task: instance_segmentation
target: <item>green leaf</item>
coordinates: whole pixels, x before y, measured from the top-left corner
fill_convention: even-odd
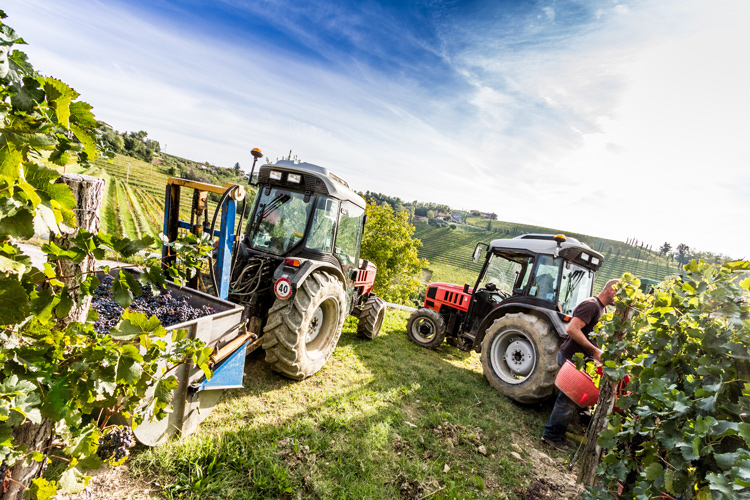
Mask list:
[[[72,394],[69,381],[65,378],[58,378],[47,392],[44,398],[42,408],[42,413],[44,417],[49,418],[55,421],[60,420],[67,405],[72,399]]]
[[[53,498],[57,493],[57,483],[54,481],[49,481],[43,478],[32,479],[30,488],[28,489],[28,493],[37,500],[48,500]]]
[[[46,288],[34,296],[30,303],[31,310],[36,316],[36,318],[40,323],[44,325],[48,324],[52,317],[53,313],[53,309],[59,302],[59,297],[55,296],[53,290],[50,288]]]
[[[100,430],[93,424],[89,424],[78,434],[73,436],[68,447],[65,448],[65,452],[69,455],[76,458],[89,456],[96,453],[100,436]]]
[[[94,139],[84,130],[76,124],[71,123],[70,127],[76,137],[81,143],[84,147],[84,149],[89,158],[92,160],[97,156],[98,152]]]
[[[130,385],[137,383],[141,376],[142,372],[142,368],[140,364],[130,357],[121,356],[118,361],[116,370],[117,374],[117,383],[124,383]]]
[[[664,468],[658,463],[653,463],[647,467],[646,466],[645,472],[646,478],[650,481],[654,481],[662,476],[664,472]]]
[[[720,454],[715,454],[714,457],[716,461],[717,465],[726,471],[730,470],[733,466],[739,453],[722,453]]]
[[[10,85],[10,89],[13,93],[11,99],[11,104],[15,107],[22,111],[31,112],[40,103],[44,101],[45,96],[44,91],[39,87],[39,83],[35,78],[29,77],[23,78],[23,86],[19,82]]]
[[[29,298],[26,292],[17,279],[12,276],[0,276],[0,325],[7,325],[19,323],[25,319],[30,314],[29,305]]]
[[[33,237],[35,232],[34,225],[34,215],[26,209],[17,211],[14,215],[0,218],[0,234],[10,235],[17,238],[26,239]]]
[[[166,330],[161,324],[158,318],[154,316],[148,317],[144,314],[127,310],[123,312],[121,323],[110,332],[113,338],[120,340],[131,340],[137,336],[145,334],[160,337],[166,335]]]
[[[60,478],[60,492],[66,494],[76,494],[82,492],[88,485],[90,477],[85,475],[76,467],[72,467],[63,473]]]
[[[118,275],[113,281],[110,289],[113,295],[114,300],[123,308],[127,308],[133,302],[134,298],[129,286],[125,271],[121,270]]]
[[[55,313],[58,318],[65,318],[70,311],[73,305],[73,301],[70,297],[68,291],[62,291],[60,301],[55,309]]]
[[[78,101],[72,103],[70,106],[71,118],[75,123],[82,127],[90,128],[94,128],[98,126],[98,123],[93,113],[91,112],[92,106],[86,102]]]

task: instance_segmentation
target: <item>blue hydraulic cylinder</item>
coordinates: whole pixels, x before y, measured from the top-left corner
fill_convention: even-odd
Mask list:
[[[215,265],[215,269],[217,274],[218,296],[222,299],[228,299],[231,274],[232,251],[235,237],[234,232],[235,228],[236,206],[236,201],[232,199],[228,198],[225,202],[222,212],[220,229],[218,233],[218,239],[217,260]]]

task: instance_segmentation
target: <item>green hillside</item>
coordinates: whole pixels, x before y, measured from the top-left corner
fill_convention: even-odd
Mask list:
[[[194,162],[162,153],[154,164],[124,155],[116,155],[111,161],[97,157],[91,169],[73,168],[78,172],[103,178],[107,181],[106,190],[101,211],[102,219],[102,229],[120,236],[135,238],[150,235],[156,238],[163,229],[164,201],[168,177],[181,177],[212,184],[223,185],[227,182],[240,183],[247,187],[245,179],[234,175],[234,171],[227,169],[199,169]],[[184,220],[190,220],[193,189],[182,189],[180,201],[180,217]],[[209,216],[212,217],[219,196],[209,196],[208,207]]]
[[[600,289],[608,279],[620,277],[624,272],[630,272],[642,278],[661,280],[666,276],[678,272],[676,263],[665,258],[656,252],[617,241],[562,231],[556,229],[483,219],[469,216],[464,224],[458,224],[454,230],[447,225],[437,227],[424,222],[415,222],[415,237],[423,242],[418,255],[430,262],[424,278],[429,281],[442,281],[461,284],[468,283],[473,286],[481,266],[470,261],[475,244],[501,238],[509,238],[528,233],[562,233],[583,241],[605,256],[605,262],[595,281],[595,289]],[[102,225],[104,229],[118,235],[139,238],[145,235],[157,237],[162,230],[165,189],[169,176],[183,177],[219,185],[229,182],[245,183],[243,178],[234,176],[234,171],[227,169],[199,169],[195,162],[160,153],[153,164],[124,155],[116,155],[112,161],[98,158],[91,169],[77,171],[107,179],[107,188],[102,210]],[[181,199],[181,218],[189,221],[193,190],[183,189]],[[218,196],[209,197],[209,216],[213,215]]]
[[[679,270],[675,263],[654,252],[620,242],[552,229],[469,217],[467,221],[485,228],[490,224],[491,230],[469,225],[459,225],[455,230],[448,227],[437,228],[424,222],[415,223],[415,237],[421,240],[423,245],[419,251],[419,256],[429,261],[429,281],[442,281],[460,284],[467,283],[473,286],[482,265],[471,262],[472,252],[478,242],[488,243],[494,239],[515,237],[521,234],[536,233],[562,233],[580,240],[605,255],[604,263],[595,280],[595,290],[601,289],[607,280],[620,277],[624,272],[629,272],[639,277],[660,281],[668,275],[677,273]]]

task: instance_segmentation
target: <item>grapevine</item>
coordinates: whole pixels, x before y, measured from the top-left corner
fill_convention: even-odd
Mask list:
[[[68,316],[99,288],[98,274],[77,269],[72,276],[62,276],[68,263],[79,264],[88,258],[102,259],[107,251],[113,251],[118,262],[143,250],[158,250],[150,235],[136,240],[103,232],[92,234],[81,229],[74,235],[66,231],[66,237],[41,246],[50,263],[38,268],[15,242],[46,231],[54,236],[77,226],[76,199],[67,184],[56,182],[61,174],[50,165],[63,167],[73,161],[85,166],[101,152],[100,126],[87,103],[78,101],[79,93],[62,81],[37,74],[24,53],[14,49],[8,54],[9,71],[0,75],[0,281],[0,483],[3,498],[44,500],[85,487],[86,471],[99,467],[104,460],[115,465],[125,460],[134,441],[130,428],[106,427],[110,417],[118,412],[136,424],[142,421],[144,405],[157,420],[169,413],[172,393],[178,382],[171,371],[158,368],[189,362],[208,372],[210,350],[200,341],[188,339],[184,330],[166,331],[159,320],[141,312],[133,301],[143,296],[148,304],[158,300],[153,290],[165,287],[165,272],[177,285],[201,266],[212,250],[208,240],[186,235],[169,244],[181,257],[181,269],[164,267],[157,257],[145,260],[139,279],[119,268],[109,270],[113,277],[109,292],[99,291],[99,301],[108,292],[113,300],[103,307],[118,315],[106,319],[111,323],[96,325],[84,315]],[[163,294],[164,321],[180,322],[197,313],[168,294]],[[0,45],[25,44],[12,28],[0,21]],[[68,465],[46,468],[52,459]],[[139,281],[154,286],[140,288]]]

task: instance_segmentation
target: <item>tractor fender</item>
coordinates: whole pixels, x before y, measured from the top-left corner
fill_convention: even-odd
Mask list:
[[[317,270],[324,270],[341,281],[342,285],[346,288],[346,281],[342,272],[339,268],[328,263],[315,260],[301,260],[301,266],[297,268],[281,263],[274,272],[273,279],[274,285],[280,278],[285,278],[290,281],[292,288],[292,294],[290,298],[295,295],[298,285],[301,283],[313,272]]]
[[[474,343],[475,347],[480,346],[488,328],[496,320],[510,313],[526,312],[541,317],[546,318],[552,326],[560,338],[568,338],[566,331],[568,325],[561,319],[556,311],[530,304],[514,303],[512,304],[501,304],[494,308],[481,322]]]

